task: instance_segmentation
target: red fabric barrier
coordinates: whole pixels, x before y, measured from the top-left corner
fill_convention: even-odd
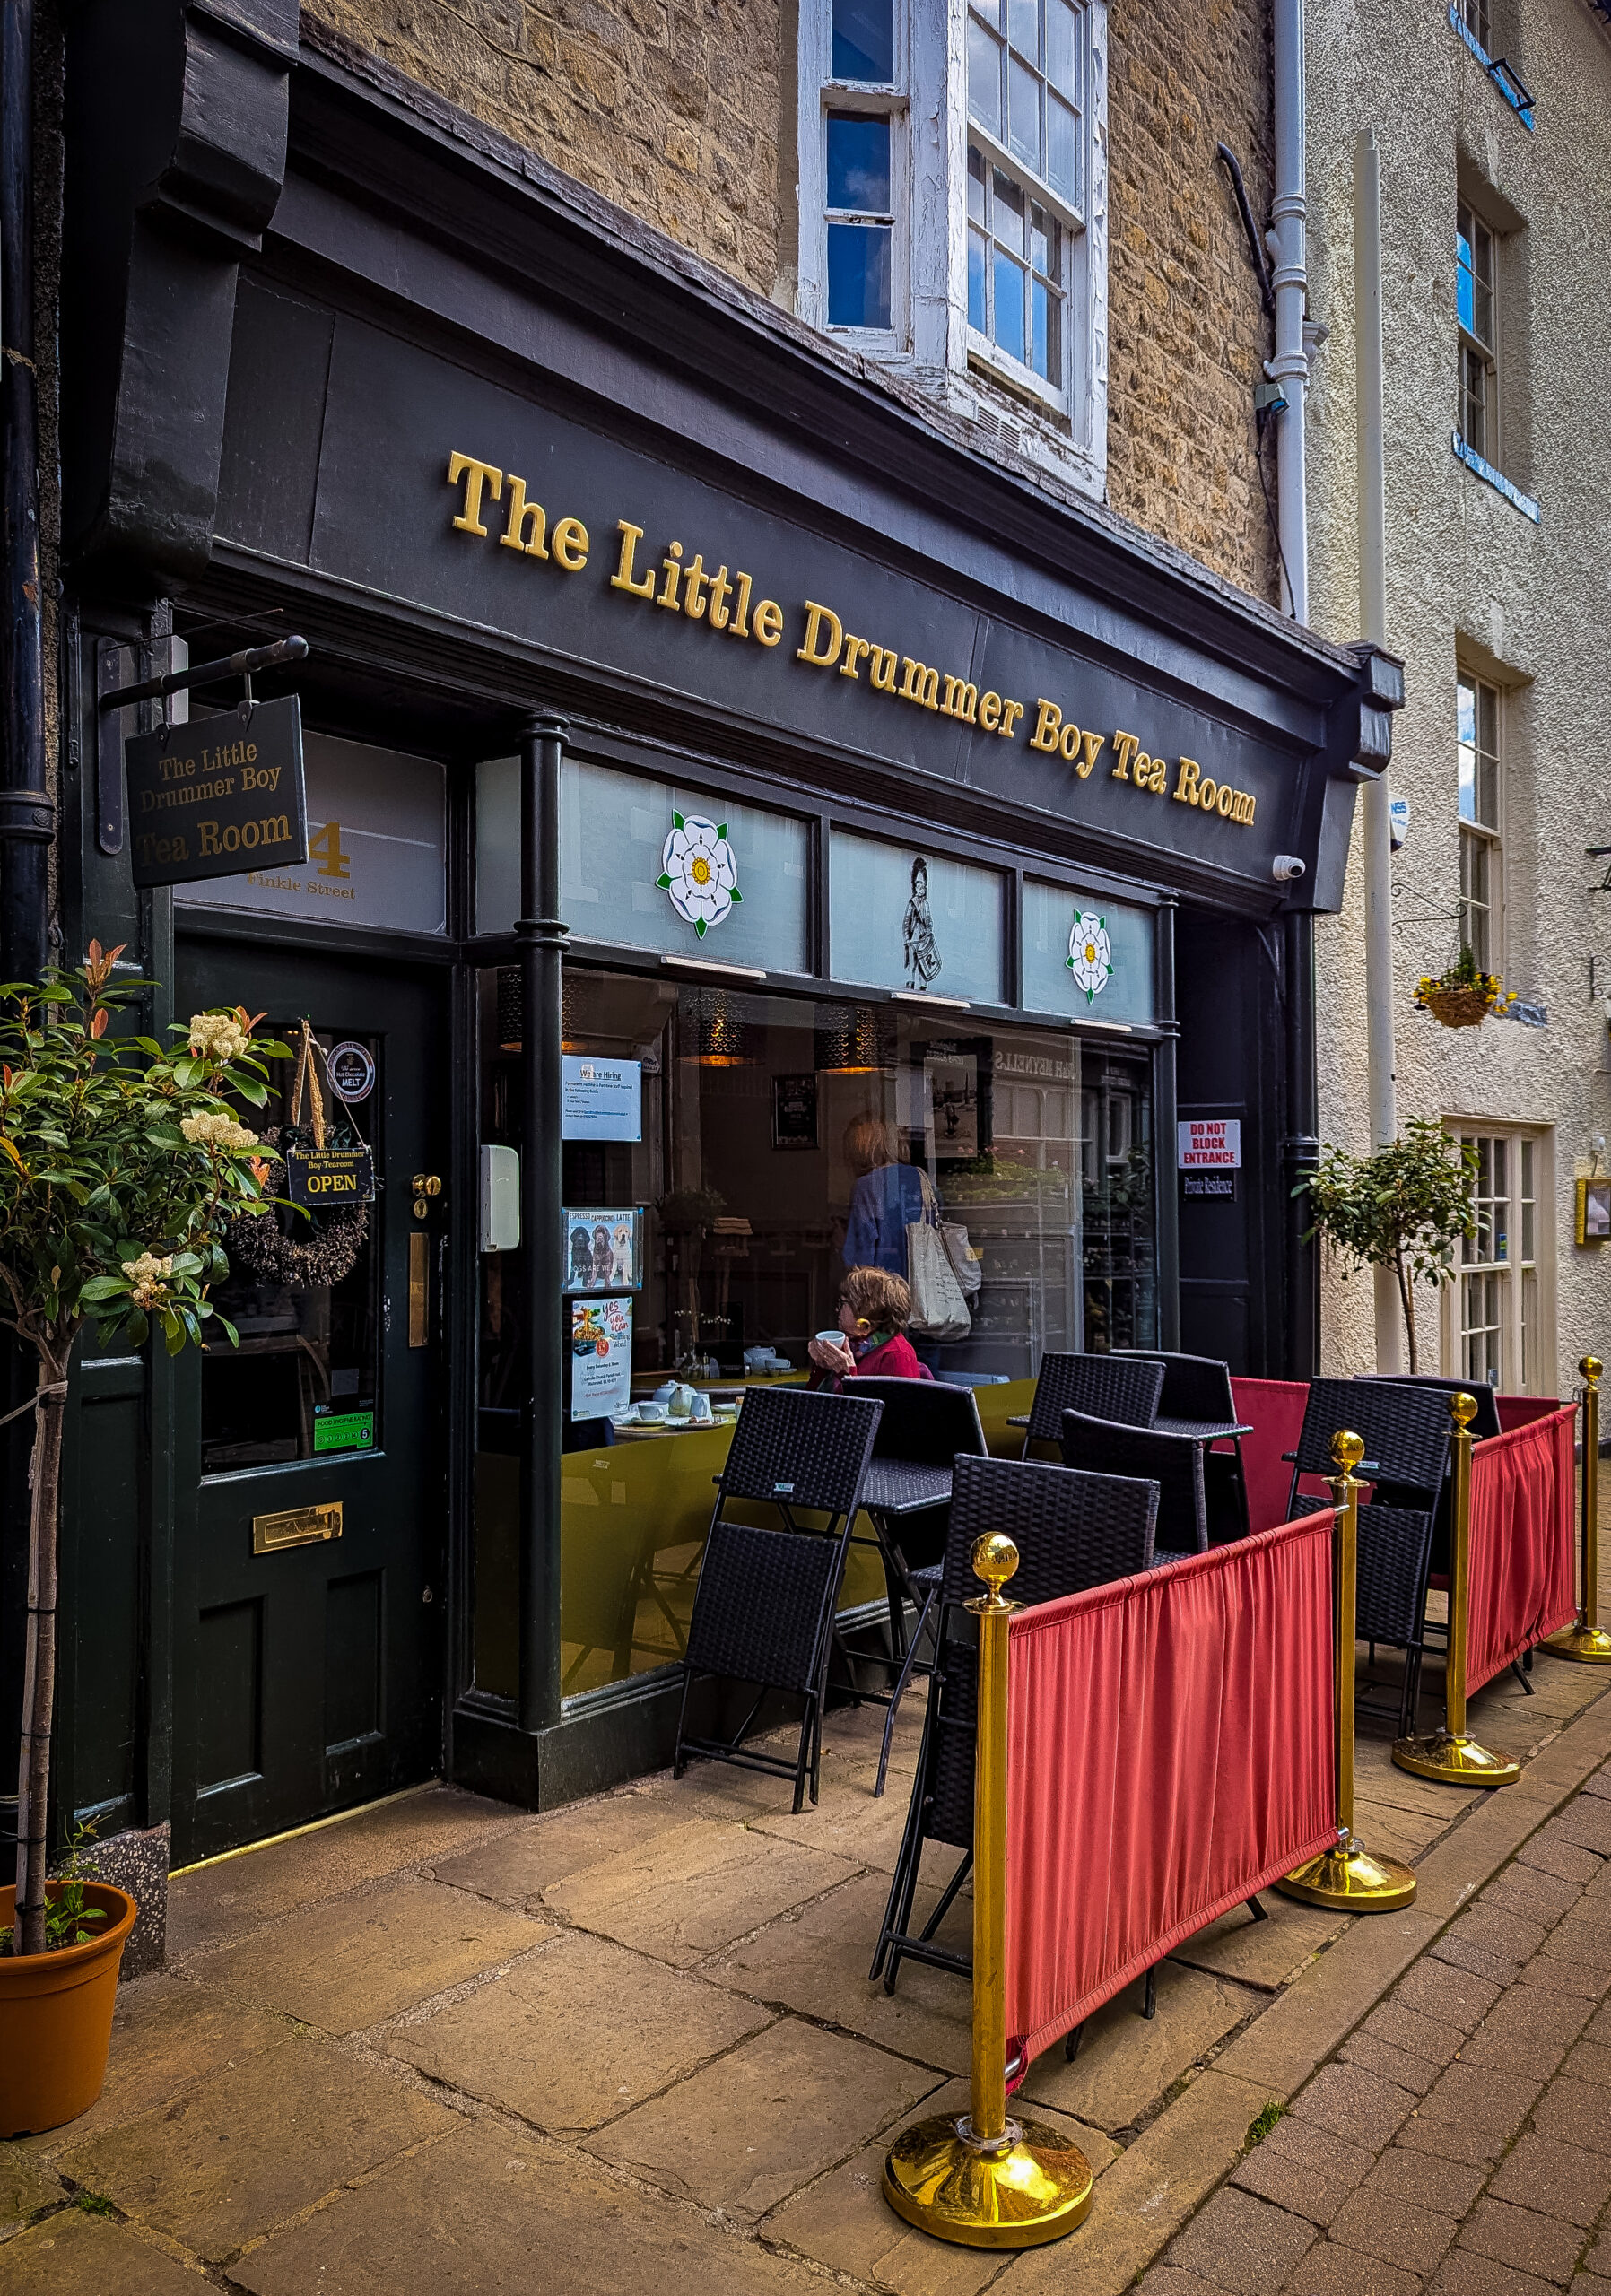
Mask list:
[[[1296,1450],[1308,1398],[1308,1383],[1233,1378],[1231,1386],[1238,1418],[1254,1431],[1241,1439],[1242,1460],[1247,1479],[1250,1528],[1257,1533],[1280,1526],[1287,1520],[1292,1467],[1281,1454]],[[1319,1495],[1327,1495],[1322,1483],[1310,1484]]]
[[[1193,1933],[1336,1839],[1330,1510],[1182,1562],[1016,1614],[1009,1623],[1006,2030],[1029,2060]]]
[[[1575,1618],[1574,1472],[1575,1407],[1549,1405],[1546,1415],[1537,1416],[1477,1445],[1473,1452],[1467,1674],[1467,1692],[1474,1692],[1502,1671],[1525,1650]],[[1504,1398],[1524,1404],[1538,1399]]]
[[[1495,1398],[1501,1432],[1509,1432],[1530,1424],[1556,1412],[1561,1406],[1556,1398],[1499,1394]]]

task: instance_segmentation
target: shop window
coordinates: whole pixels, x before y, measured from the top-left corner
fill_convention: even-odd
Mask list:
[[[251,1223],[252,1258],[232,1244],[231,1277],[214,1294],[214,1305],[239,1331],[239,1349],[214,1341],[202,1350],[202,1473],[208,1475],[381,1448],[379,1267],[375,1241],[378,1205],[345,1214],[316,1240],[307,1217],[288,1205]],[[326,1091],[327,1144],[334,1147],[370,1145],[381,1167],[382,1144],[375,1133],[385,1109],[382,1039],[348,1037],[375,1063],[375,1084],[360,1107],[347,1106]],[[266,1142],[293,1122],[290,1064],[271,1063],[268,1102],[261,1109],[242,1109],[243,1118]],[[312,1246],[338,1270],[328,1281],[309,1280],[292,1254]],[[253,1262],[279,1253],[281,1239],[292,1249],[273,1274],[255,1274]],[[290,1042],[298,1024],[270,1017],[260,1032]],[[306,1102],[295,1113],[311,1146]],[[348,1222],[361,1222],[361,1239],[349,1241]]]
[[[1061,1013],[1101,1023],[1150,1024],[1154,1017],[1154,961],[1155,921],[1154,913],[1100,896],[1026,877],[1023,888],[1023,1004],[1032,1011]]]
[[[569,758],[560,769],[561,909],[573,937],[797,974],[809,970],[809,828],[798,818]],[[477,930],[508,932],[519,914],[519,765],[514,759],[483,763],[477,776]]]
[[[568,965],[564,995],[565,1044],[570,1058],[629,1079],[637,1109],[614,1128],[637,1138],[570,1137],[562,1146],[565,1203],[588,1209],[599,1283],[585,1282],[562,1304],[574,1344],[565,1413],[561,1619],[564,1692],[573,1696],[680,1657],[732,1399],[755,1377],[804,1379],[811,1335],[833,1323],[845,1266],[859,1259],[905,1270],[907,1216],[919,1217],[925,1187],[966,1241],[980,1275],[966,1337],[917,1343],[937,1377],[965,1379],[1023,1409],[1043,1352],[1156,1344],[1158,1335],[1154,1155],[1149,1057],[1094,1054],[1067,1031],[990,1023],[919,1006],[681,984]],[[475,1680],[506,1694],[515,1690],[520,1418],[527,1311],[518,1253],[483,1257],[475,1553]],[[483,988],[483,1137],[519,1148],[518,1009],[485,973]],[[604,1428],[595,1334],[607,1327],[623,1405],[678,1377],[711,1397],[713,1423],[676,1433],[654,1424]],[[613,1239],[630,1215],[642,1241],[635,1290],[619,1283]],[[848,1608],[882,1596],[882,1573],[859,1549],[842,1597]]]
[[[1457,753],[1459,855],[1459,938],[1484,970],[1499,970],[1502,965],[1503,856],[1502,828],[1502,697],[1496,687],[1464,673],[1457,678]]]
[[[430,760],[309,732],[304,735],[309,860],[300,866],[252,872],[174,888],[175,902],[182,906],[240,910],[303,921],[440,935],[447,929],[445,769]]]
[[[1544,1328],[1551,1231],[1546,1213],[1546,1135],[1532,1132],[1459,1130],[1459,1146],[1476,1151],[1476,1170],[1472,1191],[1476,1230],[1458,1247],[1456,1279],[1447,1311],[1444,1355],[1450,1375],[1517,1392],[1537,1393],[1553,1372],[1553,1340]]]
[[[1007,1002],[1005,976],[1006,881],[1002,874],[914,848],[900,847],[837,831],[830,838],[830,957],[834,978],[912,994],[998,1005]]]

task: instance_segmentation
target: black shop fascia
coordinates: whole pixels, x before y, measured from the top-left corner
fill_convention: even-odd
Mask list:
[[[701,1364],[712,1387],[829,1323],[850,1232],[854,1126],[928,1168],[984,1270],[969,1337],[936,1347],[940,1372],[1010,1386],[1049,1347],[1185,1346],[1256,1373],[1303,1375],[1317,1357],[1316,1263],[1291,1190],[1316,1151],[1313,917],[1339,907],[1356,785],[1384,768],[1402,680],[1389,656],[1328,645],[1090,502],[1061,493],[600,198],[272,0],[230,11],[91,0],[71,19],[64,446],[70,719],[59,878],[66,946],[98,937],[159,981],[152,1025],[225,1002],[311,1028],[362,1090],[328,1110],[375,1159],[377,1197],[349,1271],[266,1304],[236,1362],[86,1366],[71,1440],[103,1467],[95,1570],[72,1578],[68,1630],[128,1726],[74,1709],[64,1722],[63,1805],[174,1829],[176,1854],[205,1855],[440,1771],[529,1800],[557,1800],[665,1759],[671,1680],[649,1619],[670,1565],[650,1555],[631,1608],[563,1544],[584,1501],[576,1425],[575,1300],[581,1225],[626,1300],[632,1388]],[[137,895],[113,796],[122,739],[156,723],[149,707],[101,718],[98,691],[295,631],[310,657],[259,692],[300,695],[308,775],[309,862]],[[566,1063],[631,1068],[636,1140],[567,1124]],[[1235,1145],[1230,1187],[1188,1193],[1179,1143],[1193,1124]],[[601,1474],[590,1556],[618,1506]],[[650,1444],[611,1447],[624,1489]]]

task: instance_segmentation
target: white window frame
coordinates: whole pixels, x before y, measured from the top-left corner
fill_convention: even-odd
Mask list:
[[[1503,1257],[1499,1256],[1500,1239],[1487,1222],[1475,1239],[1456,1243],[1452,1256],[1453,1282],[1442,1287],[1441,1351],[1444,1376],[1481,1382],[1482,1371],[1473,1368],[1467,1344],[1472,1291],[1479,1283],[1491,1288],[1497,1301],[1499,1388],[1509,1393],[1550,1394],[1555,1387],[1554,1136],[1551,1128],[1473,1117],[1445,1117],[1445,1129],[1457,1145],[1483,1141],[1503,1144],[1506,1158]],[[1530,1252],[1522,1213],[1523,1145],[1531,1150],[1532,1205]]]
[[[1457,821],[1457,914],[1464,926],[1465,851],[1469,844],[1485,847],[1488,869],[1488,947],[1483,968],[1503,978],[1506,960],[1506,853],[1505,820],[1507,773],[1507,696],[1504,687],[1462,663],[1457,663],[1455,741],[1457,754],[1456,817]],[[1490,822],[1469,822],[1459,810],[1458,759],[1459,746],[1459,687],[1468,683],[1477,693],[1476,728],[1480,744],[1482,692],[1493,697],[1495,818]]]
[[[1106,480],[1108,376],[1107,0],[1084,0],[1084,98],[1081,113],[1083,217],[969,120],[967,110],[967,0],[894,0],[894,79],[885,87],[832,79],[832,0],[799,0],[797,128],[799,216],[797,310],[803,320],[848,347],[940,388],[954,410],[1022,424],[1023,450],[1041,456],[1098,496]],[[1056,389],[968,326],[967,157],[970,136],[1060,222],[1065,236],[1064,371]],[[892,117],[892,201],[894,216],[889,331],[827,326],[826,117],[831,109],[881,110]]]
[[[1461,193],[1457,199],[1457,340],[1459,351],[1457,375],[1455,429],[1465,444],[1496,469],[1503,469],[1501,421],[1501,317],[1500,273],[1502,232],[1469,198]],[[1467,215],[1471,220],[1474,291],[1477,274],[1478,231],[1485,236],[1488,248],[1491,335],[1487,340],[1465,326],[1459,314],[1459,221]],[[1475,359],[1484,370],[1483,439],[1480,444],[1469,437],[1466,416],[1465,366],[1467,357]]]

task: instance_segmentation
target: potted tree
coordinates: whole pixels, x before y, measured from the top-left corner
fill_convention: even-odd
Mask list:
[[[237,1337],[206,1295],[229,1267],[219,1238],[230,1218],[267,1211],[256,1135],[240,1124],[231,1100],[260,1106],[267,1098],[266,1056],[283,1056],[286,1048],[255,1037],[244,1010],[196,1014],[170,1051],[144,1036],[108,1034],[116,1013],[146,981],[113,981],[118,955],[92,942],[83,967],[0,988],[0,1318],[35,1358],[34,1430],[15,1887],[0,1890],[0,2138],[59,2125],[92,2103],[103,2080],[119,1959],[138,1909],[126,1892],[86,1877],[81,1865],[47,1881],[47,1820],[56,1660],[55,1622],[58,1490],[64,1413],[72,1352],[88,1322],[102,1339],[138,1347],[154,1327],[172,1354],[201,1340],[205,1326]]]
[[[1396,1275],[1406,1327],[1410,1372],[1419,1370],[1414,1292],[1416,1281],[1452,1282],[1450,1248],[1459,1239],[1476,1232],[1473,1192],[1477,1160],[1475,1149],[1459,1150],[1433,1119],[1410,1118],[1401,1136],[1368,1157],[1356,1157],[1328,1144],[1317,1170],[1299,1184],[1293,1194],[1308,1193],[1316,1231],[1343,1254],[1345,1276],[1363,1265],[1389,1267]]]

